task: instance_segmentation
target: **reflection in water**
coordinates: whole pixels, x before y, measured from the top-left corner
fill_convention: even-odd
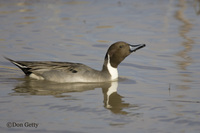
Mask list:
[[[189,20],[185,17],[184,12],[187,9],[186,2],[185,0],[179,0],[179,5],[180,9],[175,13],[175,18],[184,24],[180,25],[179,32],[180,35],[184,40],[181,45],[185,48],[176,54],[176,55],[182,57],[180,58],[184,59],[184,60],[177,62],[179,69],[183,70],[181,71],[184,71],[179,74],[183,77],[186,77],[188,79],[183,80],[181,81],[186,82],[191,82],[188,78],[190,78],[191,76],[189,72],[187,72],[187,68],[193,61],[193,60],[188,54],[192,49],[192,44],[195,42],[191,39],[193,38],[188,37],[187,34],[192,29],[193,25],[194,24],[191,24]],[[188,89],[188,87],[184,87],[182,88]]]
[[[199,15],[200,13],[200,0],[194,0],[194,6],[196,14]]]
[[[65,93],[74,92],[81,92],[90,90],[94,90],[96,88],[102,88],[102,90],[104,98],[103,103],[104,101],[104,107],[108,109],[112,112],[118,114],[127,114],[129,113],[122,110],[125,108],[127,108],[131,105],[128,103],[124,103],[122,100],[122,96],[120,96],[117,92],[118,82],[114,82],[96,83],[65,83],[61,84],[47,81],[42,81],[30,79],[27,76],[27,80],[25,77],[25,81],[17,86],[16,86],[14,90],[15,92],[10,95],[28,95],[26,94],[35,95],[52,95],[56,97],[61,97],[65,96],[61,94]],[[134,107],[139,107],[136,105],[134,105]]]
[[[90,2],[86,1],[72,1],[74,0],[70,1],[63,2],[63,4],[75,5],[86,4]]]
[[[102,88],[102,89],[104,96],[104,104],[105,108],[106,108],[110,110],[114,113],[119,114],[128,114],[127,112],[123,111],[123,108],[129,107],[130,104],[126,103],[123,103],[122,99],[122,95],[121,97],[117,92],[118,82],[112,82],[110,87],[108,88]]]

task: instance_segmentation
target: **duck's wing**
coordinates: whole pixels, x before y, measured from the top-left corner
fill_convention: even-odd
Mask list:
[[[84,68],[86,70],[84,71],[91,70],[93,69],[83,64],[79,63],[63,62],[58,62],[46,61],[42,62],[38,61],[15,61],[9,58],[5,57],[8,60],[18,67],[28,76],[33,73],[42,76],[43,74],[44,73],[54,71],[64,72],[67,73],[71,74],[76,73],[79,71],[83,71]]]

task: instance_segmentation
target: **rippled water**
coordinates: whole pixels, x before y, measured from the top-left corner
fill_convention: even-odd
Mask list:
[[[147,0],[143,1],[137,0],[126,0],[122,1],[114,0],[109,1],[103,0],[99,1],[49,0],[39,1],[41,0],[17,0],[13,1],[1,0],[0,5],[0,104],[0,124],[1,132],[39,132],[100,133],[104,132],[108,133],[115,132],[153,133],[157,132],[168,133],[199,133],[200,129],[200,48],[200,2],[197,0]],[[25,77],[21,71],[2,57],[5,56],[17,60],[28,60],[65,61],[80,62],[97,69],[101,69],[105,54],[110,44],[120,40],[135,44],[144,42],[147,46],[126,58],[119,66],[119,70],[120,78],[118,82],[99,84],[59,84],[50,82],[33,80]]]

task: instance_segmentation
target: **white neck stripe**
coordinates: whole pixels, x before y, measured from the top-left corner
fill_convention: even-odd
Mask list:
[[[111,76],[111,80],[114,80],[118,78],[118,72],[117,68],[112,67],[110,63],[110,57],[108,53],[108,59],[107,68]]]

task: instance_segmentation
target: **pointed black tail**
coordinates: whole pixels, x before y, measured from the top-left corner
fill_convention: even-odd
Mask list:
[[[21,69],[27,76],[31,74],[33,72],[28,71],[31,69],[29,68],[25,65],[22,63],[18,61],[15,61],[9,58],[5,57],[4,58],[8,60],[15,65]]]

